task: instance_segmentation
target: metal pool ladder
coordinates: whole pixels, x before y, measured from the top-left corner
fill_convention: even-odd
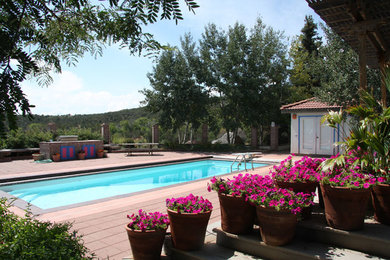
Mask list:
[[[237,153],[232,155],[236,155],[236,157],[232,164],[230,168],[231,168],[231,172],[233,172],[233,165],[237,162],[238,162],[237,167],[237,169],[238,171],[240,166],[243,162],[244,163],[245,169],[245,171],[247,171],[247,167],[246,163],[248,162],[252,162],[251,163],[252,170],[254,170],[253,163],[253,159],[254,155],[260,155],[263,153],[259,152],[250,152],[246,153]]]

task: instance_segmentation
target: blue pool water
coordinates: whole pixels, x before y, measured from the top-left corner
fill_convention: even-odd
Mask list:
[[[42,181],[37,181],[29,183],[1,186],[0,189],[12,195],[30,203],[42,209],[47,209],[100,199],[147,190],[151,189],[190,181],[225,174],[230,172],[231,161],[208,160],[203,161],[189,162],[176,164],[112,172]],[[254,167],[260,167],[265,166],[265,164],[254,163]],[[247,168],[252,167],[248,163]],[[245,167],[242,165],[241,170]]]

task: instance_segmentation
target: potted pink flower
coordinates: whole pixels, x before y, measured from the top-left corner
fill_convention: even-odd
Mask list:
[[[256,217],[255,207],[247,202],[247,195],[253,192],[257,188],[264,185],[271,186],[273,185],[271,178],[267,177],[266,178],[259,175],[245,174],[239,174],[230,179],[226,179],[213,177],[208,184],[208,191],[214,190],[218,192],[221,214],[221,228],[226,232],[234,234],[244,234],[252,231],[254,222]]]
[[[373,175],[364,173],[360,165],[360,159],[352,153],[348,155],[343,155],[333,156],[322,164],[323,173],[321,179],[321,189],[324,200],[326,217],[328,225],[334,228],[345,230],[355,230],[363,228],[364,220],[367,206],[370,195],[370,189],[372,185],[376,184],[377,179]]]
[[[213,208],[212,203],[208,200],[200,196],[195,196],[192,194],[187,195],[189,196],[176,198],[166,199],[166,204],[171,226],[172,243],[175,248],[188,251],[193,250],[198,250],[203,246],[208,222]]]
[[[291,156],[290,156],[282,161],[279,165],[275,165],[270,172],[271,173],[277,187],[282,188],[291,189],[295,192],[299,192],[310,193],[315,192],[321,177],[321,171],[319,168],[320,164],[325,160],[318,158],[313,158],[306,156],[294,162],[293,161]],[[311,214],[311,207],[306,207],[302,215],[304,220],[310,218]]]
[[[126,226],[126,228],[132,251],[134,259],[160,259],[161,252],[165,237],[166,231],[169,225],[169,219],[167,214],[163,214],[159,212],[148,213],[140,209],[137,214],[128,215],[130,222]]]
[[[265,186],[258,189],[249,196],[248,200],[256,206],[256,211],[262,239],[266,244],[276,246],[284,245],[288,243],[294,238],[297,221],[297,215],[301,213],[303,208],[309,207],[312,203],[314,194],[306,193],[296,193],[291,190]]]

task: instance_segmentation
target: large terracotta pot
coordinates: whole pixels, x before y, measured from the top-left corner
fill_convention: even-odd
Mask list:
[[[244,197],[240,196],[239,197],[218,193],[219,200],[220,204],[221,214],[221,229],[229,233],[236,234],[241,234],[250,233],[253,229],[254,220],[256,215],[255,207],[246,202]]]
[[[345,230],[355,230],[362,229],[364,224],[364,220],[366,213],[367,206],[370,194],[370,189],[353,189],[341,187],[333,187],[329,185],[325,185],[321,184],[321,189],[324,201],[325,211],[326,220],[329,226],[333,228]]]
[[[296,193],[300,192],[309,193],[315,192],[316,189],[318,184],[317,182],[291,182],[281,181],[275,180],[275,184],[277,188],[291,189]],[[312,211],[311,206],[302,209],[302,219],[307,219],[311,218],[311,213]]]
[[[126,224],[126,228],[131,248],[133,255],[134,260],[151,260],[160,259],[163,244],[165,238],[166,230],[152,230],[143,232],[138,230],[131,230]]]
[[[390,185],[388,184],[380,184],[373,186],[373,187],[371,191],[372,198],[372,202],[374,209],[374,218],[379,222],[383,224],[390,225]]]
[[[257,206],[256,209],[257,217],[259,222],[260,232],[262,239],[267,245],[278,246],[284,245],[290,243],[294,237],[297,221],[297,217],[289,210],[284,210],[278,211],[275,209],[261,206]]]
[[[172,243],[173,247],[179,249],[187,251],[197,250],[201,249],[204,243],[206,231],[208,223],[211,213],[211,211],[203,213],[180,213],[167,209],[170,222],[171,233],[172,239]]]

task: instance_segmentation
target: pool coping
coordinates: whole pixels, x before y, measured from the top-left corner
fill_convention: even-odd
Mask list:
[[[36,181],[52,180],[54,179],[81,176],[111,172],[120,170],[146,168],[156,166],[162,166],[180,162],[185,162],[198,161],[210,159],[233,161],[232,157],[218,156],[213,156],[202,156],[191,158],[179,159],[156,162],[125,165],[120,165],[109,167],[96,168],[92,169],[77,170],[66,172],[58,172],[42,174],[41,173],[0,179],[0,187],[2,186],[26,183]],[[25,211],[27,210],[36,216],[48,213],[80,207],[133,196],[143,193],[146,191],[141,191],[123,194],[100,199],[83,202],[57,207],[46,209],[40,208],[28,202],[10,194],[0,189],[0,197],[4,197],[11,201],[13,206],[15,206]],[[253,159],[253,162],[266,164],[263,166],[258,168],[266,167],[275,162],[271,161],[261,160],[261,158]],[[182,183],[177,183],[177,184],[149,189],[150,192],[164,189],[168,187],[174,187],[184,184]],[[204,181],[204,178],[185,182],[188,183],[194,183],[200,181]],[[224,176],[241,171],[236,170],[218,176]],[[7,179],[16,181],[5,182]]]

